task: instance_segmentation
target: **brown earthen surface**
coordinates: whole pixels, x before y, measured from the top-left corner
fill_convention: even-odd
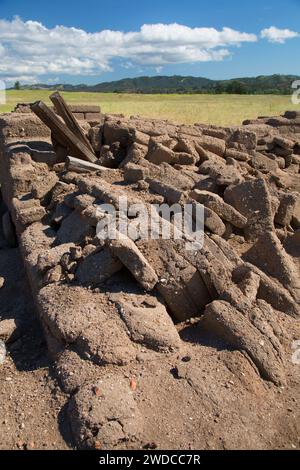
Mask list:
[[[68,172],[64,160],[69,151],[56,144],[48,129],[32,114],[22,107],[17,112],[0,116],[0,161],[2,233],[0,253],[0,335],[2,330],[9,355],[0,367],[7,432],[1,447],[78,448],[126,449],[139,448],[181,449],[300,448],[299,408],[300,368],[295,342],[300,340],[299,315],[299,261],[300,123],[292,115],[258,120],[235,128],[220,128],[204,125],[186,126],[164,121],[98,115],[98,122],[80,122],[93,147],[101,170],[84,173]],[[126,196],[130,204],[143,203],[147,214],[153,204],[204,204],[204,246],[194,251],[187,249],[187,239],[140,239],[135,230],[141,221],[136,214],[127,213],[131,229],[130,238],[99,240],[96,235],[97,223],[109,220],[103,204],[111,204],[120,211],[120,196]],[[39,413],[30,418],[31,394],[40,402]],[[13,337],[14,324],[2,322],[8,318],[21,325],[20,338]],[[49,438],[45,439],[35,431],[42,421]],[[38,324],[42,329],[48,350],[43,346]],[[17,398],[22,388],[23,398],[18,404]],[[46,420],[42,417],[46,408],[50,410]]]

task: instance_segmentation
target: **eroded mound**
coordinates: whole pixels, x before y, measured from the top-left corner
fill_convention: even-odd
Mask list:
[[[100,115],[98,109],[82,110],[81,129],[73,118],[58,109],[66,124],[59,117],[54,130],[36,105],[31,108],[46,122],[47,126],[27,107],[0,117],[1,147],[1,190],[7,209],[2,221],[7,243],[19,242],[34,298],[62,388],[71,395],[69,414],[74,436],[79,447],[132,448],[155,445],[162,448],[181,447],[229,448],[250,447],[270,448],[279,445],[273,434],[280,418],[280,405],[275,404],[278,391],[299,379],[299,370],[291,363],[292,341],[299,339],[300,261],[300,178],[300,115],[288,113],[282,118],[260,119],[235,128],[200,125],[188,126],[134,117]],[[120,217],[120,202],[124,197],[130,204],[142,204],[147,216],[153,204],[203,205],[204,246],[192,251],[187,246],[188,237],[166,239],[140,236],[141,216],[128,210],[125,217],[131,228],[127,237],[99,239],[96,232],[99,222],[111,222],[104,205],[111,204]],[[215,433],[221,415],[223,420],[222,429]],[[68,140],[63,140],[64,128],[69,129]],[[172,218],[169,223],[172,234],[174,227]],[[78,138],[68,145],[73,134]]]

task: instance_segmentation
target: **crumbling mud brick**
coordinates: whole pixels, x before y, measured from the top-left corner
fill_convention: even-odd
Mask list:
[[[245,229],[245,233],[249,239],[255,240],[259,236],[267,231],[272,231],[274,227],[273,220],[273,215],[270,194],[264,180],[257,179],[257,180],[248,181],[226,188],[224,195],[224,201],[231,205],[243,215],[247,218],[247,226]]]
[[[264,335],[248,321],[245,318],[242,314],[226,302],[215,301],[207,307],[202,322],[203,326],[220,337],[233,347],[246,352],[257,367],[262,377],[277,384],[285,384],[286,382],[284,370],[284,366],[275,348],[270,343],[265,341]]]

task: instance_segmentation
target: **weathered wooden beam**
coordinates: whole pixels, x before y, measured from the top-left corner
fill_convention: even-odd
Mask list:
[[[67,156],[65,165],[67,170],[70,171],[81,173],[91,172],[102,171],[111,171],[111,169],[96,164],[81,160],[71,156]]]
[[[37,101],[31,105],[31,109],[42,121],[46,126],[50,128],[53,133],[60,144],[66,147],[71,155],[77,155],[75,156],[91,162],[95,162],[97,159],[94,153],[89,150],[82,142],[61,120],[46,104],[41,101]]]
[[[90,142],[84,134],[81,128],[64,99],[58,92],[54,92],[50,97],[50,99],[54,105],[58,113],[63,119],[66,125],[91,152],[94,152]]]

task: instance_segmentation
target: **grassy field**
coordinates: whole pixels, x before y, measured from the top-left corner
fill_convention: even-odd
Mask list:
[[[290,96],[263,95],[156,95],[87,93],[65,92],[63,94],[68,103],[79,104],[99,104],[105,113],[122,113],[128,116],[133,115],[138,115],[157,118],[169,119],[181,123],[192,124],[198,122],[222,125],[238,125],[245,119],[252,118],[263,115],[279,115],[287,110],[300,108],[292,104]],[[51,92],[43,90],[18,91],[9,89],[7,96],[7,105],[0,105],[0,112],[11,111],[18,102],[32,102],[40,99],[49,104],[48,97]]]

